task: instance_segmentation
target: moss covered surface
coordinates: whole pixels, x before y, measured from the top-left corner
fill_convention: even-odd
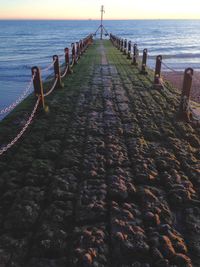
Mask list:
[[[0,210],[0,263],[6,267],[50,267],[78,266],[111,267],[176,267],[199,266],[200,258],[200,200],[199,196],[200,180],[199,164],[200,160],[200,128],[176,121],[176,115],[180,97],[176,90],[169,86],[161,92],[152,88],[152,72],[147,76],[139,75],[139,69],[130,65],[130,61],[107,41],[95,41],[80,60],[73,73],[64,80],[65,86],[47,98],[48,113],[38,112],[32,124],[20,141],[0,159],[0,189],[1,193]],[[12,113],[0,123],[0,144],[6,143],[15,136],[32,110],[35,100],[31,95]]]

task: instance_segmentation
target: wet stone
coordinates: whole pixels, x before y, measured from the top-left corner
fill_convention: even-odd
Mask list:
[[[147,243],[147,238],[144,231],[141,218],[141,214],[139,211],[137,206],[133,204],[125,203],[120,205],[116,202],[112,202],[111,213],[112,220],[111,223],[111,233],[113,249],[113,253],[112,257],[115,264],[123,264],[132,262],[136,259],[143,263],[143,259],[147,257],[148,260],[149,247]]]
[[[87,182],[85,181],[81,187],[80,196],[77,202],[77,213],[76,220],[79,222],[84,221],[82,222],[99,221],[104,220],[106,216],[107,210],[106,198],[107,194],[107,187],[104,181],[98,181],[96,182],[91,180],[91,181]]]
[[[105,226],[101,225],[97,225],[95,226],[87,227],[87,226],[79,228],[75,228],[74,235],[74,242],[73,244],[74,246],[72,258],[73,266],[78,266],[76,267],[83,266],[103,266],[101,267],[110,265],[109,264],[108,256],[109,250],[108,252],[107,237],[108,239],[107,233],[105,229]]]

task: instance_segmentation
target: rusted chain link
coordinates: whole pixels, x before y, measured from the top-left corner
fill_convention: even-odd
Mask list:
[[[168,63],[167,65],[166,63],[162,61],[163,66],[164,66],[168,69],[175,73],[179,73],[180,72],[174,69],[169,66],[168,67]]]
[[[59,54],[59,56],[58,54],[59,58],[64,58],[65,56],[65,54]]]
[[[46,72],[50,70],[54,65],[55,61],[56,63],[56,58],[52,63],[45,68],[40,70],[43,72]]]
[[[56,87],[57,84],[61,82],[59,78],[64,78],[68,71],[71,66],[72,68],[75,63],[75,59],[73,58],[70,66],[69,64],[68,64],[65,69],[63,74],[60,77],[60,72],[56,73],[58,71],[56,70],[55,69],[56,77],[56,78],[51,88],[48,92],[43,95],[43,91],[41,79],[40,74],[40,70],[38,67],[32,68],[32,71],[33,75],[31,80],[27,87],[21,96],[12,104],[8,107],[0,111],[0,115],[7,113],[16,107],[25,97],[31,89],[34,83],[34,88],[36,83],[34,80],[36,76],[36,70],[38,71],[37,75],[40,83],[41,84],[40,88],[42,93],[41,94],[38,98],[30,116],[22,129],[12,141],[6,145],[3,144],[0,148],[0,156],[2,155],[13,146],[14,146],[19,139],[20,139],[27,129],[33,120],[34,117],[40,102],[41,100],[44,107],[44,100],[43,96],[45,97],[51,94]],[[57,55],[52,63],[48,66],[46,68],[42,69],[42,72],[45,72],[49,70],[57,63],[57,64],[59,69],[59,62],[60,61],[56,62],[58,59]],[[87,47],[87,44],[84,49],[84,51]],[[58,68],[57,67],[56,65],[54,69]],[[90,39],[86,39],[87,42]],[[60,55],[62,57],[66,55]],[[88,37],[86,38],[92,38],[90,37],[92,36]]]
[[[69,65],[68,65],[65,70],[63,74],[62,73],[61,78],[64,78],[66,75],[68,71],[69,67]]]
[[[166,82],[164,78],[162,77],[160,77],[159,80],[160,84],[162,85],[163,89],[164,89],[168,91],[166,92],[172,96],[174,96],[174,94],[169,90],[165,84]]]
[[[73,67],[75,62],[74,59],[73,59],[70,66],[72,68]]]
[[[200,79],[195,76],[195,75],[194,73],[193,78],[194,80],[200,84]]]
[[[197,108],[200,109],[200,107],[197,107],[194,103],[193,101],[192,103],[190,103],[191,108],[192,112],[192,118],[196,121],[200,122],[200,115],[195,113],[195,111]]]
[[[1,110],[0,111],[0,115],[6,114],[15,108],[28,94],[30,92],[33,85],[33,81],[35,77],[35,75],[33,75],[30,82],[29,82],[27,87],[17,100],[7,107]]]
[[[0,150],[0,156],[2,155],[9,149],[19,140],[27,129],[28,127],[31,123],[33,119],[37,109],[40,101],[40,97],[38,97],[38,98],[35,105],[33,110],[29,118],[23,128],[20,132],[11,142],[1,149]]]
[[[199,123],[200,119],[200,115],[199,117],[196,113],[195,115],[195,110],[196,108],[194,104],[194,103],[191,102],[187,96],[183,96],[182,98],[183,104],[183,109],[187,112],[191,112],[193,120],[198,121]]]
[[[58,80],[58,77],[57,77],[54,82],[54,84],[53,84],[51,89],[46,93],[44,94],[44,98],[45,97],[51,94],[55,88],[56,85]]]

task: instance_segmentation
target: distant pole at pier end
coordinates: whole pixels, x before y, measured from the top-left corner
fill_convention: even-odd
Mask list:
[[[103,37],[103,15],[105,12],[103,4],[101,7],[101,36],[100,38],[102,41]]]
[[[105,32],[105,36],[109,36],[109,34],[105,28],[103,24],[103,15],[105,12],[104,6],[102,4],[101,8],[100,12],[101,10],[101,22],[98,28],[94,34],[96,36],[97,33],[100,32],[100,38],[101,40],[103,39],[103,35]]]

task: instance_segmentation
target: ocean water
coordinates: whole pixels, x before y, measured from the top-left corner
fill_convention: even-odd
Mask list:
[[[31,67],[37,65],[43,69],[51,63],[53,54],[64,55],[64,47],[70,47],[72,42],[78,41],[87,35],[95,32],[99,25],[99,21],[87,20],[89,21],[0,21],[0,110],[10,104],[19,97],[26,87],[31,77]],[[200,20],[134,20],[120,21],[105,21],[104,25],[108,32],[137,43],[140,51],[147,47],[149,55],[149,65],[153,67],[155,63],[155,56],[159,54],[163,55],[165,61],[171,67],[178,70],[182,70],[187,67],[192,67],[196,70],[200,70]],[[47,77],[52,70],[43,73],[43,80]],[[64,62],[64,58],[60,57],[61,63]]]

